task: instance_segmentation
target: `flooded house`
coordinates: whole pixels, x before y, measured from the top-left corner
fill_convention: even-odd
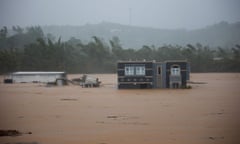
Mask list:
[[[189,80],[190,70],[190,66],[187,60],[172,60],[170,61],[159,62],[153,61],[119,61],[117,64],[118,86],[119,89],[140,88],[185,88],[187,85],[187,80]]]

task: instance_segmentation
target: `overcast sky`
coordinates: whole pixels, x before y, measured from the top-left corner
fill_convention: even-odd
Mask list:
[[[15,25],[24,26],[47,25],[83,25],[87,23],[91,24],[95,24],[103,22],[111,22],[123,24],[128,24],[147,27],[162,28],[175,29],[180,28],[193,29],[205,27],[205,26],[215,24],[222,21],[226,21],[231,23],[240,21],[240,0],[0,0],[0,26],[10,26]]]

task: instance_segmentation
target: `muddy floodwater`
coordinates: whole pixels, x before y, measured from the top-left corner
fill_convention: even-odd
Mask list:
[[[240,143],[240,73],[205,73],[203,74],[191,74],[191,82],[192,89],[156,89],[122,90],[117,89],[117,74],[103,74],[91,75],[99,78],[102,82],[102,86],[98,88],[84,88],[75,85],[61,86],[56,87],[38,83],[6,84],[3,83],[3,76],[1,76],[0,91],[0,130],[18,130],[23,135],[15,136],[0,136],[0,143],[7,144],[25,143],[29,144],[139,144],[235,144]],[[80,75],[68,75],[69,79],[82,76]]]

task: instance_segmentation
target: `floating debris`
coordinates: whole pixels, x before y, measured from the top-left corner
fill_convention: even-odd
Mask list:
[[[208,137],[209,139],[214,140],[220,139],[224,139],[224,137],[222,136],[218,137],[214,137],[210,136],[212,137]]]
[[[114,119],[118,118],[118,116],[112,115],[106,117],[109,118]]]
[[[23,133],[17,130],[0,130],[0,137],[7,136],[19,136],[23,134],[32,134],[32,132],[29,132]]]
[[[207,82],[197,82],[191,81],[187,81],[187,83],[192,84],[207,84]]]
[[[66,98],[62,99],[59,100],[63,101],[77,101],[79,99],[69,98]]]

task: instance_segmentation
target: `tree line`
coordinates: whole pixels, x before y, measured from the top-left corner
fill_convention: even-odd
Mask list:
[[[195,44],[189,44],[184,46],[176,45],[164,45],[159,47],[152,45],[143,45],[141,49],[125,48],[122,46],[119,38],[115,36],[113,37],[107,42],[97,36],[93,36],[91,41],[87,42],[83,42],[79,39],[73,37],[68,40],[63,42],[60,38],[56,39],[53,35],[49,34],[45,35],[39,26],[23,29],[18,26],[12,28],[12,34],[9,34],[7,27],[3,27],[0,31],[0,74],[16,71],[65,71],[69,73],[111,73],[116,72],[116,65],[118,60],[143,60],[150,61],[154,60],[158,61],[173,60],[188,60],[190,63],[192,72],[240,72],[240,45],[236,44],[233,48],[224,48],[220,47],[216,48],[211,48],[208,46],[204,46],[199,43]]]

